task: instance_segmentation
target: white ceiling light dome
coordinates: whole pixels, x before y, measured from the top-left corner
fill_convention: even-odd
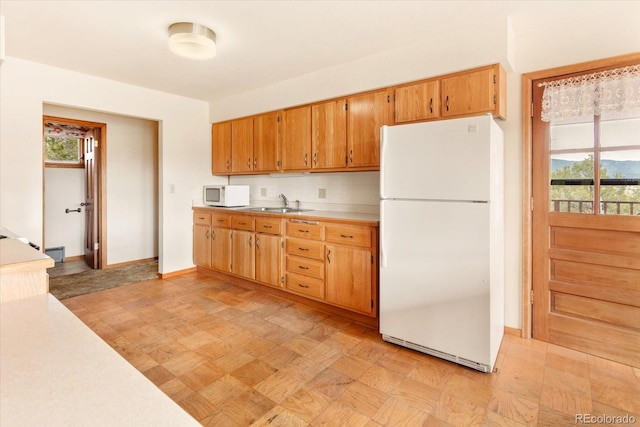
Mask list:
[[[205,26],[196,23],[184,22],[180,22],[169,25],[169,48],[175,54],[189,59],[202,60],[213,58],[216,54],[216,35],[212,30]]]

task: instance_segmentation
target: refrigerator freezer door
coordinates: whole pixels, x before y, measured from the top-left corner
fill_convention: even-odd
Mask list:
[[[381,133],[382,140],[381,157],[381,198],[388,199],[471,200],[490,200],[490,176],[492,133],[501,132],[489,114],[475,117],[396,126],[383,126]]]
[[[380,274],[380,333],[442,352],[489,365],[494,363],[490,361],[489,252],[489,205],[485,203],[382,200],[381,205],[381,219],[380,242],[381,251]]]

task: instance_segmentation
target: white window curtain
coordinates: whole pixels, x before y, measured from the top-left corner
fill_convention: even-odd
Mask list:
[[[640,114],[640,65],[626,67],[580,76],[540,83],[544,89],[542,103],[542,120],[546,122],[561,120],[586,119],[605,113],[611,113]]]

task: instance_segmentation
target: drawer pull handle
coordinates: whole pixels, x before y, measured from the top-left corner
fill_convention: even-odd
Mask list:
[[[298,231],[304,233],[308,233],[309,231],[310,230],[298,229]]]
[[[310,286],[299,283],[298,286],[303,288],[307,288],[308,289],[309,287]]]
[[[309,267],[299,265],[298,267],[301,269],[305,270],[309,270]]]
[[[304,251],[309,251],[309,248],[306,248],[298,247],[299,250]]]
[[[332,250],[328,250],[327,255],[327,259],[328,263],[331,263],[331,257],[330,259],[331,251]]]
[[[263,225],[263,228],[270,229],[274,228],[270,225]]]
[[[214,240],[215,240],[215,232],[213,229],[211,232],[211,239]]]
[[[341,234],[340,236],[343,238],[351,238],[355,237],[353,235],[349,235]]]
[[[220,223],[224,222],[224,219],[217,219],[217,222]]]
[[[206,236],[207,241],[210,237],[210,232],[211,231],[207,230],[206,235]]]
[[[247,223],[245,222],[239,222],[240,225],[247,225]]]

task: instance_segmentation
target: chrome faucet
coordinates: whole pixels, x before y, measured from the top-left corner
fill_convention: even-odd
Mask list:
[[[287,208],[289,207],[289,202],[287,198],[284,194],[279,194],[279,197],[283,200],[284,204],[284,207]]]

